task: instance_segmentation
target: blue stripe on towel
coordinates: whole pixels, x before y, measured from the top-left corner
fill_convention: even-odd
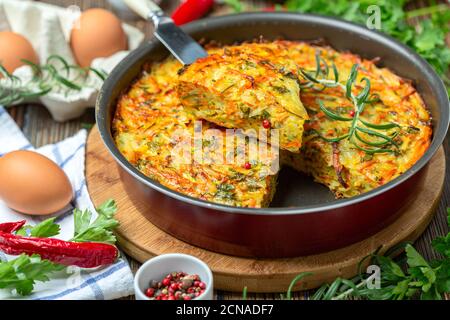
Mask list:
[[[126,262],[122,260],[122,261],[113,266],[103,273],[100,274],[94,277],[92,277],[84,282],[79,286],[75,288],[71,288],[56,294],[44,297],[37,298],[34,300],[52,300],[56,299],[61,298],[71,293],[76,291],[89,285],[88,281],[92,281],[91,279],[97,281],[105,278],[126,267],[127,267],[127,263]]]
[[[17,149],[18,150],[27,150],[33,147],[31,144],[26,144],[26,145]],[[5,153],[0,153],[0,157],[4,156],[6,153],[9,153],[7,152]]]
[[[52,149],[52,152],[55,158],[56,163],[59,165],[63,162],[63,160],[60,152],[58,147],[56,146],[58,145],[54,145]]]
[[[93,292],[96,300],[104,300],[104,296],[102,291],[101,289],[94,278],[87,272],[83,270],[83,274],[86,279],[86,283],[89,285]]]
[[[80,197],[84,187],[85,187],[86,183],[86,181],[84,178],[82,181],[79,189],[75,191],[75,199],[76,199]]]
[[[81,145],[76,148],[74,152],[63,161],[61,162],[60,167],[62,167],[62,168],[76,155],[79,150],[85,147],[85,143],[82,143]]]

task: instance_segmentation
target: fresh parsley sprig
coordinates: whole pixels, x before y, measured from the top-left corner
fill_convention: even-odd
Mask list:
[[[0,262],[0,289],[15,289],[18,294],[25,296],[31,294],[34,288],[35,282],[44,282],[49,281],[49,275],[55,272],[64,270],[65,266],[54,263],[48,260],[44,260],[38,255],[34,255],[30,256],[23,254],[17,258],[9,261]]]
[[[116,241],[113,231],[120,223],[114,219],[114,215],[117,210],[117,206],[114,200],[109,199],[97,208],[96,207],[97,216],[95,220],[91,222],[93,214],[89,209],[81,210],[76,208],[73,210],[74,220],[74,237],[68,241],[81,242],[101,242],[114,244]],[[60,231],[60,226],[55,223],[55,217],[46,220],[34,226],[26,225],[15,233],[19,235],[46,238],[58,235]]]
[[[224,3],[231,7],[235,12],[242,12],[244,9],[244,4],[239,0],[224,0]]]
[[[114,215],[117,210],[117,206],[113,199],[109,199],[99,207],[96,209],[98,214],[97,218],[91,223],[93,213],[88,210],[84,210],[74,209],[74,218],[75,224],[74,237],[69,241],[82,242],[86,242],[90,241],[97,242],[103,242],[113,244],[116,242],[116,238],[113,233],[114,228],[118,227],[119,222],[113,218]]]
[[[8,261],[0,261],[0,289],[15,289],[19,295],[28,295],[32,293],[35,283],[49,281],[49,276],[55,272],[64,270],[66,266],[57,264],[45,259],[36,254],[29,256],[25,254],[21,254],[15,259]],[[96,209],[98,215],[96,219],[91,222],[93,213],[88,210],[74,209],[74,237],[69,241],[86,242],[102,242],[115,244],[116,240],[113,231],[119,224],[114,217],[117,210],[117,206],[114,200],[109,199]],[[15,233],[24,236],[30,236],[44,238],[52,237],[58,235],[60,231],[60,226],[55,223],[55,217],[46,220],[34,226],[25,225]]]
[[[29,236],[42,238],[46,238],[58,235],[60,232],[60,226],[55,223],[56,216],[45,220],[38,224],[34,226],[26,225],[24,226],[15,233],[18,235],[25,236]]]

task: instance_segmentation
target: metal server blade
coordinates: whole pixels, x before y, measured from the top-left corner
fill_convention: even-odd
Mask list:
[[[166,16],[160,7],[150,0],[123,0],[127,5],[138,14],[144,18],[152,21],[155,27],[155,35],[161,42],[182,64],[187,65],[192,63],[198,59],[207,56],[207,52],[193,39],[177,26],[175,24],[172,19]]]
[[[165,17],[159,21],[155,33],[155,35],[163,44],[179,61],[185,65],[188,65],[194,62],[199,58],[206,57],[208,53],[193,39],[177,26],[175,25],[171,19]]]

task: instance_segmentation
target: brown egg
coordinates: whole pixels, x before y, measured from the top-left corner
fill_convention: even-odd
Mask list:
[[[121,21],[113,14],[107,10],[95,8],[97,9],[90,9],[82,13],[78,21],[74,24],[74,28],[72,29],[70,42],[73,53],[79,65],[83,67],[89,67],[93,59],[100,57],[107,57],[123,50],[127,50],[128,46],[127,37],[122,27]]]
[[[20,60],[24,59],[28,60],[38,65],[39,61],[38,57],[30,42],[26,38],[19,34],[7,31],[2,31],[4,32],[0,32],[0,62],[6,69],[10,74],[16,69],[25,64]]]
[[[9,207],[19,212],[34,215],[42,215],[54,213],[64,208],[72,199],[72,188],[68,178],[62,169],[55,163],[46,157],[35,152],[29,151],[13,151],[0,158],[0,199],[4,201]]]

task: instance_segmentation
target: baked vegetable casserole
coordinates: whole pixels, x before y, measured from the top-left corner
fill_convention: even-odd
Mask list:
[[[274,41],[225,46],[207,45],[209,56],[184,67],[172,57],[146,66],[141,75],[119,99],[113,123],[113,135],[118,148],[128,161],[145,175],[180,193],[204,200],[233,206],[252,207],[268,207],[273,197],[280,165],[287,165],[313,177],[316,182],[326,185],[337,198],[352,197],[379,187],[405,172],[424,154],[430,144],[432,132],[430,114],[410,81],[400,78],[388,69],[375,66],[378,60],[365,60],[354,54],[311,43],[288,41]]]

